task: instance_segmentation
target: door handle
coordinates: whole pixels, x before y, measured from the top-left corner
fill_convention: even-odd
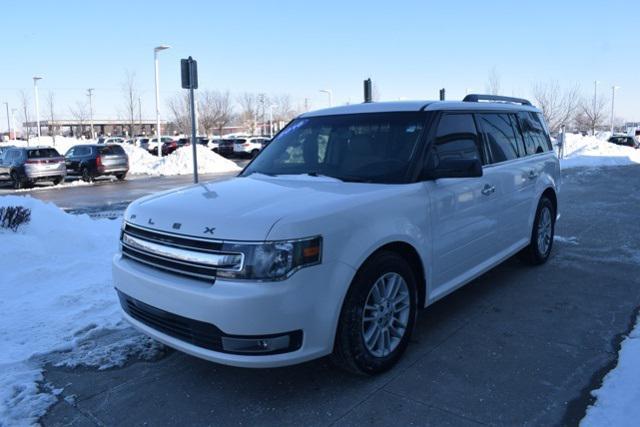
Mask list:
[[[528,178],[532,180],[538,177],[538,173],[534,170],[530,170],[528,176]]]
[[[481,191],[482,194],[486,196],[487,196],[495,192],[495,186],[489,184],[485,184],[485,185]]]

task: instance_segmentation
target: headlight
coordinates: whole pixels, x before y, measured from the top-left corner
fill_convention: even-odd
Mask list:
[[[244,253],[244,265],[241,271],[232,271],[218,270],[216,277],[234,279],[270,281],[283,280],[299,269],[320,263],[322,254],[322,238],[317,237],[295,240],[266,242],[258,244],[228,243],[223,243],[222,252]]]

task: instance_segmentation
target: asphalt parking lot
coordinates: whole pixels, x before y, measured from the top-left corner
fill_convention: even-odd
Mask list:
[[[131,360],[124,368],[104,370],[46,367],[45,382],[64,389],[57,404],[41,420],[43,425],[285,425],[538,425],[576,425],[590,402],[589,393],[615,363],[619,340],[630,328],[640,302],[640,167],[633,166],[599,170],[575,170],[564,174],[560,206],[562,214],[552,257],[546,265],[532,269],[514,258],[422,312],[413,341],[400,364],[390,372],[374,378],[355,377],[335,369],[324,359],[293,367],[263,370],[250,370],[217,365],[169,350],[155,361]]]

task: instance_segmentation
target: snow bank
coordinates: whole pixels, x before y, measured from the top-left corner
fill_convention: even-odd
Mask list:
[[[140,174],[156,176],[179,175],[193,174],[192,157],[192,150],[191,146],[181,147],[170,155],[159,158],[150,154],[144,149],[124,143],[123,147],[129,156],[130,174]],[[223,173],[239,171],[241,169],[234,162],[223,157],[200,145],[197,145],[198,173]]]
[[[618,357],[618,363],[615,369],[608,373],[604,379],[602,386],[597,390],[591,393],[597,400],[594,405],[589,407],[585,417],[580,423],[580,427],[614,427],[637,426],[640,418],[640,316],[634,329],[623,342]]]
[[[564,157],[560,160],[561,166],[564,169],[579,167],[594,167],[617,166],[636,164],[640,164],[640,150],[629,147],[620,146],[607,142],[608,133],[600,136],[584,136],[572,134],[567,134],[565,138],[564,153]]]
[[[0,206],[23,206],[31,209],[31,221],[16,233],[0,229],[0,257],[3,267],[0,277],[0,340],[2,344],[0,355],[0,425],[30,424],[35,422],[57,398],[58,390],[47,389],[46,385],[38,386],[37,382],[42,381],[42,370],[39,356],[56,351],[68,351],[74,358],[73,364],[91,364],[104,359],[88,352],[73,352],[98,331],[128,327],[122,320],[111,276],[111,260],[118,247],[119,221],[90,219],[87,215],[78,216],[67,214],[54,205],[28,197],[0,196]],[[112,361],[118,361],[122,351],[114,351]],[[83,361],[84,353],[89,359]]]

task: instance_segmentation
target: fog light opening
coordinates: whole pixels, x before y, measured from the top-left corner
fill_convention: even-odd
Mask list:
[[[284,349],[288,349],[291,345],[291,340],[289,334],[270,338],[246,338],[222,337],[222,342],[223,350],[228,352],[253,354],[270,353],[279,351]]]

